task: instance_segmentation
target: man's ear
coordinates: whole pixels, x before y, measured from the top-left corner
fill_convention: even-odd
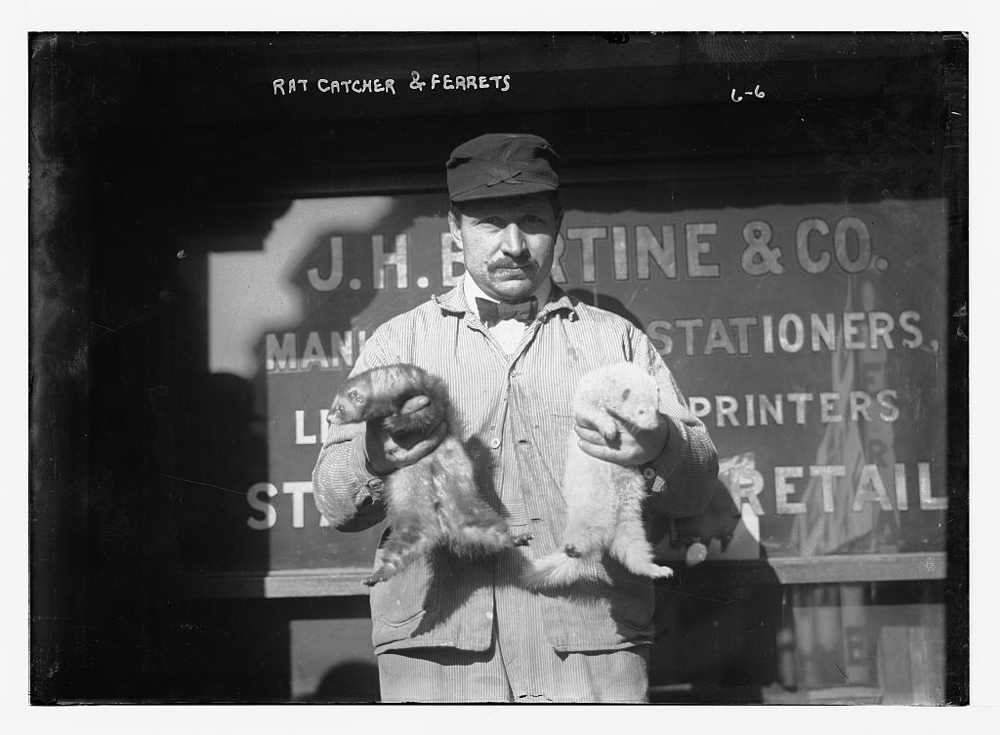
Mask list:
[[[457,244],[464,249],[462,242],[460,222],[456,216],[455,212],[453,209],[448,212],[448,222],[451,235]]]

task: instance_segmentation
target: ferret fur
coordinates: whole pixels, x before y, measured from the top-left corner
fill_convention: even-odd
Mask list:
[[[642,519],[642,506],[646,493],[646,482],[639,467],[627,467],[592,457],[579,448],[576,432],[570,433],[564,476],[563,491],[567,509],[567,520],[562,549],[537,560],[522,576],[522,582],[527,588],[536,589],[566,586],[586,576],[589,561],[599,557],[606,550],[634,574],[655,578],[672,577],[672,569],[654,564],[651,546],[646,539]],[[639,367],[629,363],[621,363],[591,371],[582,378],[574,395],[573,406],[576,417],[588,420],[603,433],[622,427],[635,431],[654,429],[658,420],[658,392],[655,380]]]
[[[392,531],[383,551],[381,564],[363,583],[372,586],[399,573],[416,557],[442,544],[458,555],[469,556],[527,544],[532,534],[511,535],[505,520],[480,496],[475,483],[472,463],[460,441],[450,432],[434,451],[414,464],[398,469],[386,478],[385,493],[387,518]],[[372,369],[346,379],[335,397],[328,418],[334,424],[376,421],[395,439],[411,434],[423,436],[448,417],[448,395],[443,381],[413,365],[397,364]],[[406,401],[417,395],[428,396],[429,404],[414,413],[402,414],[401,410]]]

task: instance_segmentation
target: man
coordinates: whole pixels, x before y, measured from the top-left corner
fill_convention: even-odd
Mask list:
[[[474,701],[645,702],[648,652],[652,640],[653,582],[632,574],[606,554],[601,563],[610,581],[582,581],[565,590],[532,593],[518,584],[525,562],[559,549],[566,516],[560,488],[568,436],[575,430],[585,453],[620,464],[641,467],[649,485],[648,511],[656,515],[694,516],[708,503],[717,475],[717,453],[703,425],[687,408],[667,367],[644,334],[622,318],[571,299],[549,277],[562,218],[555,152],[544,139],[531,135],[489,134],[457,146],[447,163],[451,234],[463,250],[466,274],[453,290],[383,324],[367,341],[354,372],[397,362],[414,363],[446,380],[453,408],[453,421],[408,446],[399,446],[373,426],[332,426],[313,475],[317,506],[339,530],[365,530],[385,518],[381,494],[385,477],[431,452],[449,429],[463,441],[474,463],[479,490],[506,518],[513,534],[533,533],[531,545],[469,561],[439,550],[371,590],[373,641],[379,659],[382,701],[463,702]],[[661,389],[658,428],[606,438],[572,416],[571,398],[579,378],[590,369],[622,361],[635,362],[655,378]],[[406,410],[422,405],[419,397]]]

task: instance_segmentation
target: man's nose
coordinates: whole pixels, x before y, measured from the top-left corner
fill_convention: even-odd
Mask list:
[[[518,255],[528,248],[523,231],[520,228],[516,223],[510,223],[503,231],[501,245],[501,249],[505,254],[512,255]]]

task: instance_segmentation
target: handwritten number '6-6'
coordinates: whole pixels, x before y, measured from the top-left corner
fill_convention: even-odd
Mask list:
[[[409,86],[412,90],[422,91],[424,87],[427,83],[420,80],[419,73],[416,71],[411,71],[411,82]]]
[[[754,90],[743,92],[737,99],[736,94],[736,90],[734,87],[731,92],[731,98],[733,102],[741,102],[745,93],[748,97],[765,98],[765,93],[760,88],[760,84],[756,84]]]

